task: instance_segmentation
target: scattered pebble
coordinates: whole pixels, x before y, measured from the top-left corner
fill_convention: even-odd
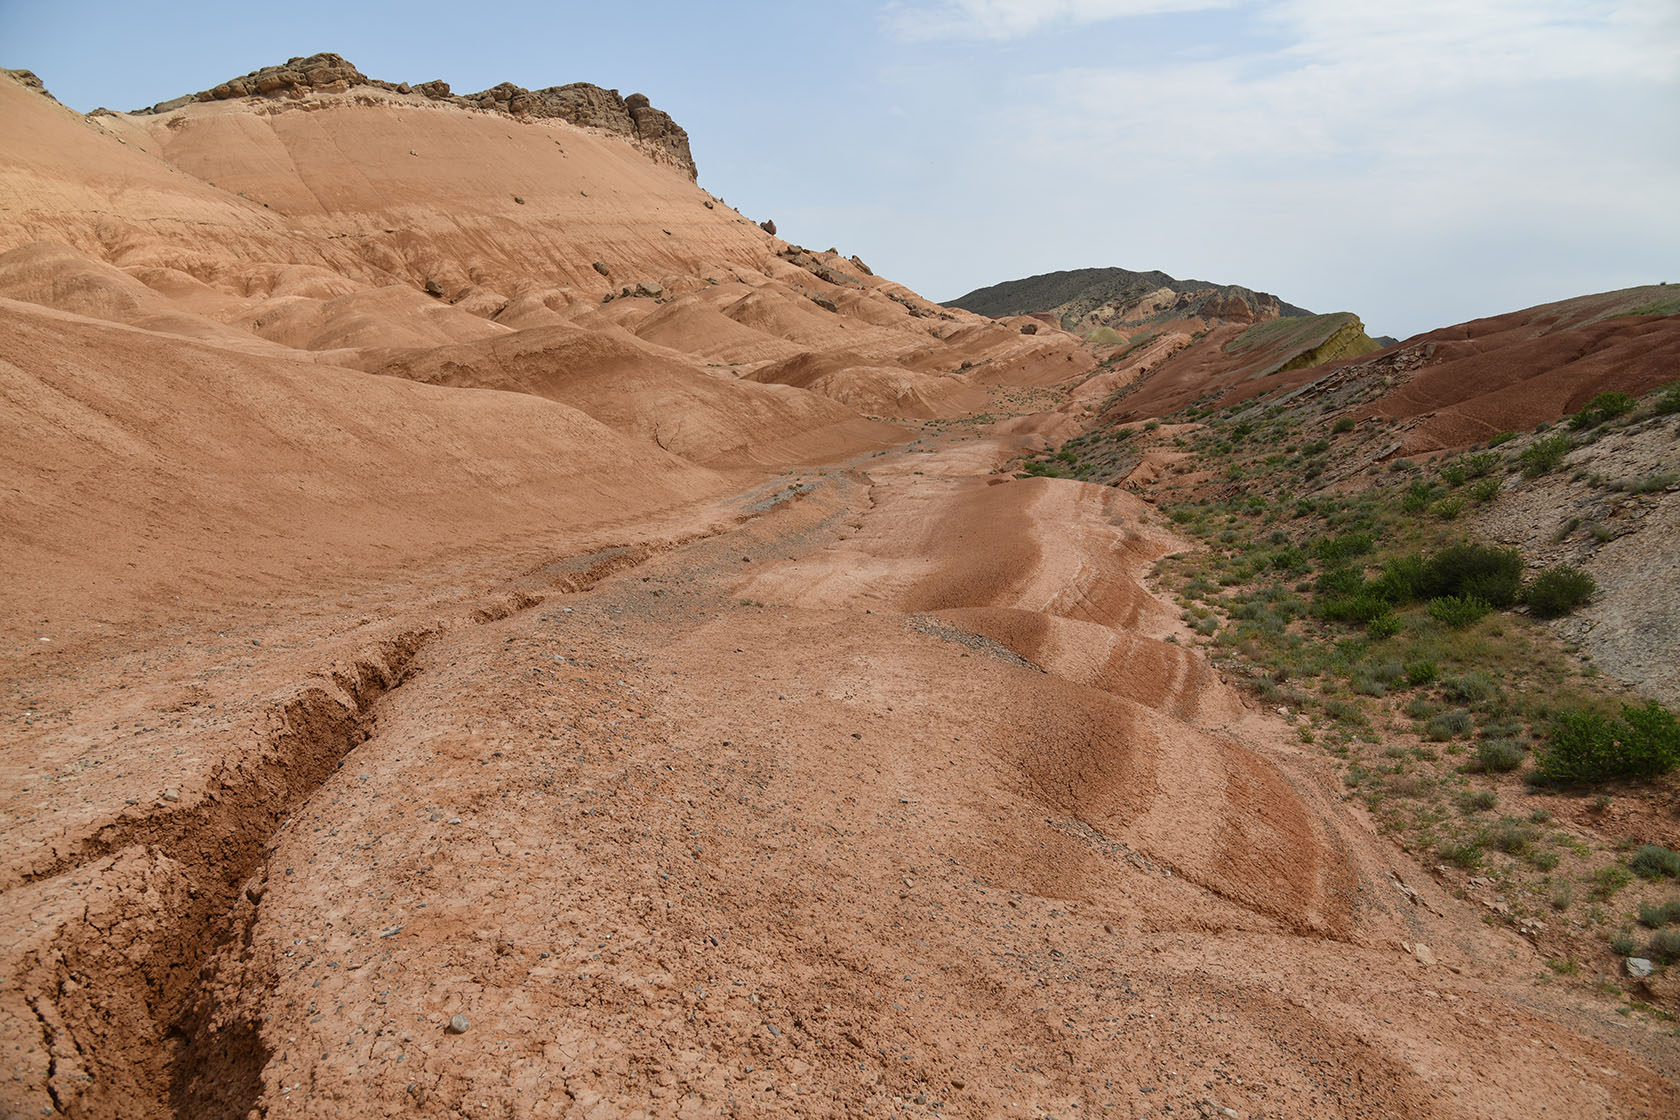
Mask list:
[[[471,1027],[470,1021],[465,1015],[457,1014],[452,1016],[446,1028],[447,1033],[458,1035],[466,1033]]]

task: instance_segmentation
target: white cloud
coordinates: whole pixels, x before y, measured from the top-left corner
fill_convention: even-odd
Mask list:
[[[1022,37],[1047,27],[1086,24],[1146,15],[1207,10],[1233,6],[1238,0],[895,0],[886,7],[887,26],[901,37],[913,40],[970,39],[1006,40]]]
[[[976,284],[1058,268],[1112,263],[1266,287],[1307,307],[1358,309],[1381,329],[1404,333],[1581,292],[1660,278],[1655,264],[1680,252],[1680,225],[1670,201],[1680,168],[1680,5],[1670,0],[1397,0],[1375,5],[1336,0],[1269,0],[1222,19],[1201,21],[1172,49],[1125,52],[1126,64],[1072,67],[1018,50],[995,60],[976,47],[973,64],[1001,77],[963,136],[963,198],[940,197],[972,215],[1032,218],[990,227],[985,244],[969,246],[971,230],[955,229],[945,255]],[[968,17],[966,36],[1001,38],[1072,21],[1116,18],[1154,7],[1142,4],[984,5],[928,2],[917,11]],[[1092,26],[1087,34],[1121,41],[1125,29]]]

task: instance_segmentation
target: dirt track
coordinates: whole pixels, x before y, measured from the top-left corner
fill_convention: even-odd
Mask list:
[[[236,715],[229,734],[258,734],[272,762],[230,759],[149,806],[131,830],[10,880],[4,921],[36,947],[6,990],[56,990],[38,1024],[44,1044],[98,1036],[101,1046],[53,1055],[51,1084],[7,1084],[8,1109],[33,1112],[51,1095],[88,1115],[296,1115],[546,1115],[692,1112],[1139,1115],[1212,1101],[1241,1115],[1663,1115],[1671,1084],[1547,1004],[1525,944],[1481,926],[1417,868],[1380,844],[1286,743],[1287,724],[1244,707],[1168,637],[1177,624],[1140,583],[1152,560],[1176,543],[1120,492],[1054,480],[1001,481],[985,472],[1005,449],[973,438],[787,479],[739,501],[736,527],[680,545],[540,568],[487,595],[369,624],[286,699]],[[208,724],[222,666],[198,668],[180,712]],[[13,1069],[38,1068],[35,1040],[13,1033]]]

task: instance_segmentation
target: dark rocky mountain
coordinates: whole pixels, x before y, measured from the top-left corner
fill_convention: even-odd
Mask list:
[[[984,287],[945,304],[992,317],[1026,314],[1053,314],[1065,329],[1086,332],[1104,327],[1125,330],[1173,319],[1199,318],[1229,322],[1252,323],[1283,317],[1297,317],[1312,314],[1270,294],[1235,285],[1222,285],[1200,280],[1178,280],[1160,271],[1137,272],[1120,268],[1090,268],[1044,274]]]

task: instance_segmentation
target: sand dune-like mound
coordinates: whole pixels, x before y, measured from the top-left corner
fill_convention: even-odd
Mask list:
[[[710,376],[688,365],[656,355],[633,340],[564,326],[534,329],[484,343],[439,348],[386,364],[378,372],[436,385],[512,391],[560,401],[587,414],[623,434],[694,461],[722,466],[831,457],[894,441],[893,430],[864,421],[856,413],[818,395],[790,387],[766,386]]]
[[[264,340],[210,317],[190,311],[134,276],[58,242],[34,242],[0,254],[0,298],[22,301],[83,316],[197,340],[247,352],[283,357],[287,348],[267,344]]]
[[[631,328],[641,338],[714,361],[735,364],[785,358],[800,351],[797,342],[732,317],[719,308],[720,298],[702,297],[677,301],[641,315]],[[721,300],[731,302],[746,295],[734,295],[741,290],[733,285],[721,292]]]
[[[814,391],[870,415],[917,418],[957,415],[978,410],[984,403],[986,396],[965,378],[954,374],[930,374],[892,366],[865,364],[849,354],[821,354],[807,351],[785,360],[758,367],[746,376],[752,381],[793,386]]]
[[[0,538],[5,544],[7,611],[13,625],[80,603],[143,603],[151,597],[283,586],[314,568],[396,564],[449,549],[456,540],[502,537],[534,518],[565,521],[618,521],[706,494],[718,485],[713,477],[647,443],[632,441],[573,408],[524,394],[466,393],[303,363],[247,356],[5,302],[0,328],[3,469],[10,500],[0,514]]]

